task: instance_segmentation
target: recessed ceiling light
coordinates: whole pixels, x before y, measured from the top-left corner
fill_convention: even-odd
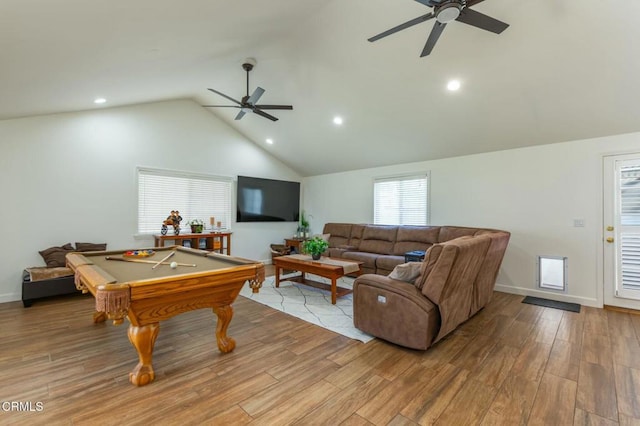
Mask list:
[[[450,91],[456,91],[460,89],[461,85],[460,81],[458,80],[450,80],[447,84],[447,89]]]
[[[267,138],[266,141],[267,144],[272,144],[274,143],[273,139],[269,138]]]
[[[335,116],[333,119],[333,123],[337,125],[342,125],[343,123],[343,118],[339,116]]]
[[[106,99],[104,98],[96,98],[94,101],[95,104],[102,104],[106,103]]]

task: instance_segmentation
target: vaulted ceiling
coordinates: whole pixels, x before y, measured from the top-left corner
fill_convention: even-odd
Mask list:
[[[430,56],[418,57],[433,25],[433,19],[370,44],[367,38],[432,10],[415,0],[150,0],[119,1],[95,0],[1,0],[0,5],[0,119],[100,108],[188,97],[200,104],[229,104],[225,99],[206,90],[211,87],[238,99],[245,95],[245,75],[241,66],[247,56],[258,60],[251,74],[251,92],[258,85],[266,90],[259,103],[294,105],[294,111],[270,111],[281,120],[273,122],[251,113],[236,122],[236,109],[224,108],[208,110],[305,176],[639,131],[640,69],[640,2],[617,0],[485,0],[472,8],[511,25],[500,36],[457,22],[449,23]],[[455,77],[462,85],[458,92],[447,91],[446,83]],[[108,99],[102,107],[92,104],[96,96]],[[331,120],[338,114],[345,122],[337,127]]]

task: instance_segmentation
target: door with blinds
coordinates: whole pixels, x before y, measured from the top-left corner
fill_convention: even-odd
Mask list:
[[[640,309],[640,153],[634,154],[604,157],[604,230],[603,234],[604,254],[604,304],[635,309]]]

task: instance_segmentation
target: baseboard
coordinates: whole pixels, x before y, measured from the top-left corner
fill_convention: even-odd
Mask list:
[[[496,284],[494,290],[506,293],[527,296],[531,296],[545,298],[564,302],[575,303],[585,306],[600,308],[604,307],[598,301],[597,299],[564,294],[547,292],[539,290]]]
[[[6,293],[4,294],[0,294],[0,303],[4,303],[11,302],[20,301],[21,299],[21,295],[17,293]]]

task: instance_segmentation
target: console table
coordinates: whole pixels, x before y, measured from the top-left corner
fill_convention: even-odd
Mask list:
[[[176,245],[184,245],[183,241],[187,240],[190,241],[190,247],[196,249],[201,249],[211,251],[215,251],[224,254],[231,255],[231,232],[214,232],[210,233],[192,233],[176,235],[166,234],[168,235],[154,235],[154,243],[155,247],[164,247],[167,240],[172,241]]]
[[[285,246],[289,247],[290,248],[292,252],[298,253],[302,253],[302,244],[308,239],[302,238],[285,238]]]

